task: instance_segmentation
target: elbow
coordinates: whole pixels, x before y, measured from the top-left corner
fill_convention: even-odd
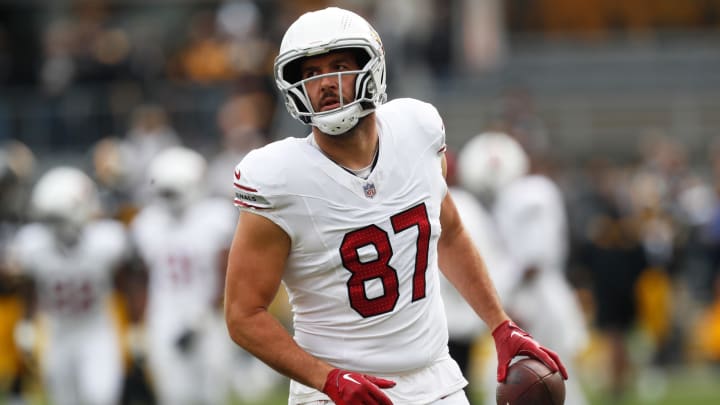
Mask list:
[[[242,331],[246,329],[246,322],[241,313],[235,306],[226,303],[224,313],[225,311],[225,320],[227,329],[230,337],[234,342],[244,348],[244,339],[242,333]]]
[[[257,317],[262,317],[262,310],[258,310],[250,311],[238,305],[234,305],[230,303],[226,303],[225,308],[225,322],[230,338],[238,345],[246,349],[251,343],[253,331],[258,329],[258,322],[263,322]]]

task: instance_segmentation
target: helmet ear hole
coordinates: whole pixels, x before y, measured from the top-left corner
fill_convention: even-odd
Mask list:
[[[289,83],[294,84],[298,83],[302,79],[300,71],[301,63],[304,58],[300,58],[289,62],[286,64],[282,71],[283,75],[283,79]]]

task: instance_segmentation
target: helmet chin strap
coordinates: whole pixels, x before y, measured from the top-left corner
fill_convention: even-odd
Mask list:
[[[373,109],[365,109],[358,103],[357,103],[338,110],[338,111],[311,117],[311,124],[316,127],[322,132],[329,135],[340,135],[348,131],[356,126],[361,118],[371,113]]]

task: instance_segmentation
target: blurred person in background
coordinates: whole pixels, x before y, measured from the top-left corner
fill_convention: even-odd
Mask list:
[[[17,325],[15,335],[17,343],[28,356],[35,356],[39,363],[44,387],[51,404],[115,404],[119,402],[123,371],[119,334],[112,311],[112,294],[118,270],[128,258],[129,247],[126,233],[122,223],[102,218],[95,184],[83,171],[69,166],[59,166],[51,169],[42,175],[33,189],[30,202],[34,221],[22,227],[13,240],[9,254],[11,266],[27,279],[26,319]]]
[[[76,89],[77,84],[94,85],[105,82],[123,81],[137,76],[133,71],[133,64],[138,62],[132,60],[134,48],[131,37],[122,24],[118,21],[107,3],[94,1],[77,1],[63,13],[51,13],[47,23],[42,29],[42,52],[39,59],[38,81],[49,100],[60,101],[54,106],[62,111],[68,107],[64,105],[64,96],[70,96],[75,103],[82,105],[98,101],[91,92],[80,92]]]
[[[570,373],[576,370],[576,363],[588,343],[589,336],[584,315],[577,297],[566,276],[566,264],[569,246],[567,215],[561,191],[550,178],[531,172],[530,160],[520,143],[507,134],[499,132],[484,132],[470,139],[462,148],[457,161],[462,185],[489,205],[496,230],[513,264],[508,269],[516,274],[509,277],[514,284],[501,295],[505,308],[519,324],[540,341],[544,342],[566,360]],[[566,400],[567,404],[582,405],[588,403],[578,378],[566,381]],[[494,381],[489,378],[486,391],[488,405],[494,401],[493,393]]]
[[[9,247],[17,231],[27,221],[27,210],[35,167],[35,157],[31,150],[21,142],[13,140],[0,143],[0,397],[4,397],[12,405],[22,403],[22,395],[26,384],[30,378],[28,366],[23,360],[22,352],[16,344],[14,337],[15,326],[22,320],[24,314],[22,277],[12,271],[9,259]]]
[[[628,213],[635,222],[646,260],[646,267],[639,275],[635,292],[640,330],[644,332],[652,349],[649,354],[648,366],[659,366],[668,365],[673,358],[678,359],[681,347],[674,340],[675,327],[674,308],[681,308],[684,304],[674,290],[681,284],[675,277],[680,270],[677,264],[678,245],[680,229],[673,212],[669,210],[669,205],[675,203],[674,196],[666,189],[669,185],[664,177],[656,172],[641,169],[632,174],[628,184],[629,208]]]
[[[699,275],[697,284],[703,288],[700,291],[700,296],[705,298],[706,303],[712,301],[715,296],[715,292],[712,286],[714,282],[720,275],[720,137],[715,139],[708,151],[709,155],[711,185],[715,198],[709,220],[703,230],[703,239],[706,246],[710,264],[705,274]]]
[[[228,50],[231,64],[238,75],[238,79],[247,78],[256,79],[265,78],[272,75],[273,54],[276,47],[268,36],[269,27],[264,27],[262,13],[255,1],[247,0],[226,0],[219,5],[216,15],[216,24],[219,33],[226,37],[229,43]],[[276,5],[277,8],[283,5]]]
[[[30,198],[31,188],[36,167],[36,157],[32,150],[24,143],[16,140],[0,141],[0,191],[0,219],[3,228],[21,224],[28,219],[27,205]],[[0,241],[5,240],[6,232],[0,232]]]
[[[714,365],[720,365],[720,138],[715,138],[708,151],[714,201],[709,218],[702,231],[702,236],[709,264],[703,273],[697,274],[696,284],[698,288],[694,291],[698,293],[700,300],[703,304],[699,314],[692,327],[694,343],[698,349],[702,360]]]
[[[119,220],[125,224],[129,224],[139,208],[139,202],[134,199],[133,188],[131,177],[133,163],[129,148],[125,146],[121,138],[110,136],[102,138],[93,145],[91,152],[92,175],[98,186],[98,192],[101,203],[109,216]]]
[[[147,174],[152,194],[152,200],[141,209],[130,224],[134,244],[148,272],[147,301],[144,318],[147,364],[159,403],[171,405],[190,404],[224,404],[232,391],[233,368],[241,360],[227,334],[222,313],[223,289],[225,264],[237,213],[226,200],[207,196],[206,183],[206,159],[198,153],[183,147],[173,147],[159,153],[151,162]],[[248,391],[268,388],[268,377],[259,383],[248,373],[244,382]]]
[[[697,345],[702,360],[716,367],[720,367],[720,275],[717,275],[712,284],[713,295],[708,305],[704,307],[699,316],[692,325],[693,335],[695,340],[693,343]]]
[[[637,301],[635,293],[640,275],[647,266],[647,258],[641,240],[640,232],[637,222],[625,210],[619,196],[623,188],[622,179],[626,178],[624,171],[610,164],[596,162],[589,167],[587,184],[591,186],[580,198],[586,208],[590,208],[585,214],[585,227],[578,243],[577,264],[588,279],[593,297],[593,322],[596,329],[608,345],[608,356],[604,358],[607,367],[605,376],[609,381],[609,393],[613,401],[620,401],[626,393],[633,378],[634,366],[628,347],[629,335],[637,325],[638,319]]]
[[[501,239],[492,215],[474,194],[460,184],[455,152],[446,151],[447,169],[446,180],[449,187],[448,192],[452,197],[465,227],[482,255],[501,301],[508,295],[509,291],[517,282],[518,272],[513,271],[514,262]],[[463,373],[469,380],[469,384],[465,389],[472,404],[474,395],[483,390],[473,383],[482,379],[475,371],[478,365],[476,351],[480,338],[489,332],[488,328],[477,316],[472,308],[445,276],[441,276],[441,291],[448,323],[449,338],[448,345],[451,357],[457,361]],[[495,394],[492,389],[488,396]]]
[[[678,250],[678,261],[680,266],[684,267],[681,276],[686,286],[690,306],[695,307],[706,305],[712,298],[713,263],[711,251],[712,240],[717,241],[717,234],[711,236],[710,229],[716,217],[719,198],[712,179],[702,175],[694,174],[685,180],[682,188],[677,197],[680,210],[678,220],[682,227],[680,238],[684,240]]]
[[[699,178],[688,164],[688,151],[681,139],[675,139],[661,131],[653,130],[640,140],[640,164],[628,179],[626,198],[630,215],[636,222],[639,237],[645,253],[647,265],[637,280],[636,292],[639,330],[647,343],[641,357],[637,356],[643,367],[638,369],[637,378],[638,393],[645,398],[653,398],[667,389],[667,373],[673,371],[670,367],[681,363],[686,359],[687,337],[686,331],[692,328],[692,320],[697,312],[694,308],[701,299],[690,294],[688,281],[703,271],[692,267],[691,255],[700,254],[706,247],[696,246],[698,240],[692,238],[692,231],[706,221],[703,216],[709,217],[714,198],[708,189],[705,193],[700,186]]]
[[[445,183],[445,130],[435,106],[413,99],[397,99],[386,103],[385,52],[378,34],[364,18],[350,11],[331,7],[303,14],[287,29],[275,64],[276,82],[291,115],[313,129],[305,138],[286,138],[248,153],[235,170],[235,205],[241,210],[228,262],[225,311],[230,335],[241,346],[291,379],[289,404],[359,403],[388,405],[394,403],[469,404],[463,389],[467,382],[455,361],[449,356],[447,323],[440,293],[439,274],[441,270],[493,331],[498,353],[497,381],[504,381],[510,360],[520,353],[535,357],[567,378],[559,357],[514,324],[503,310],[482,259],[463,226]],[[268,310],[282,283],[287,289],[293,312],[294,338]]]
[[[216,19],[216,12],[209,10],[200,10],[193,15],[190,22],[187,42],[177,56],[176,65],[171,67],[171,75],[177,74],[192,81],[202,83],[208,83],[224,81],[229,81],[237,76],[237,72],[232,65],[228,38],[219,32]],[[176,74],[172,70],[179,70]]]

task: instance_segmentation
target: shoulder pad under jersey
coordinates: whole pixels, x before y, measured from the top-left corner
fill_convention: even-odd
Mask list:
[[[445,129],[443,121],[436,107],[429,103],[410,98],[399,98],[382,105],[378,110],[378,114],[386,120],[392,121],[399,117],[403,117],[415,123],[418,131],[407,135],[415,137],[420,136],[434,148],[437,153],[441,153],[446,150]]]
[[[286,180],[295,160],[303,158],[297,147],[297,142],[305,142],[298,138],[288,138],[272,143],[248,153],[236,167],[233,174],[234,203],[239,209],[256,210],[269,210],[281,208],[284,204],[284,199]]]

